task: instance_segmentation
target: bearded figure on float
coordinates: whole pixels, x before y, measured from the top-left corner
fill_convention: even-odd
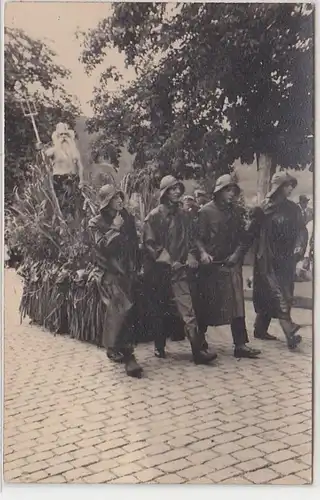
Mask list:
[[[76,201],[80,194],[80,189],[84,183],[84,168],[82,163],[80,154],[75,141],[75,132],[69,128],[67,124],[63,123],[58,123],[55,130],[52,134],[52,146],[46,149],[44,153],[49,160],[51,164],[53,179],[53,185],[62,210],[64,206],[69,206],[73,204],[72,200]]]

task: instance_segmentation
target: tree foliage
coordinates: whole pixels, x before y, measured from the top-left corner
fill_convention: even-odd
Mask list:
[[[36,106],[38,113],[36,120],[42,142],[47,142],[51,140],[51,134],[56,124],[60,121],[65,121],[73,127],[75,118],[78,113],[78,108],[72,96],[68,95],[63,87],[64,79],[68,78],[70,72],[54,62],[55,54],[44,42],[32,39],[23,30],[5,28],[4,58],[5,62],[5,192],[7,201],[11,199],[12,192],[15,186],[21,186],[28,175],[28,167],[35,159],[35,136],[30,118],[24,116],[21,105],[14,89],[15,82],[20,81],[23,87],[29,91],[29,95]]]
[[[309,5],[292,4],[160,3],[114,3],[110,17],[101,21],[96,28],[84,34],[82,60],[89,73],[98,66],[104,67],[106,55],[110,49],[116,49],[124,55],[126,65],[135,67],[136,79],[128,85],[122,84],[118,93],[108,91],[113,81],[120,82],[123,76],[114,66],[104,68],[93,98],[94,118],[88,122],[89,131],[100,134],[95,146],[98,153],[117,161],[120,146],[127,143],[130,153],[136,153],[135,167],[142,168],[148,160],[157,160],[164,173],[167,170],[186,177],[195,171],[187,165],[194,162],[201,165],[201,176],[213,170],[218,174],[229,170],[235,159],[240,158],[242,162],[251,163],[255,155],[269,155],[272,160],[283,167],[301,168],[312,161],[313,129],[313,8]]]

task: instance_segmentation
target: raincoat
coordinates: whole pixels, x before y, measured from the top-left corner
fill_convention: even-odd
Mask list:
[[[233,319],[245,316],[242,271],[242,261],[245,251],[242,241],[245,230],[244,218],[239,207],[222,209],[215,201],[211,201],[200,209],[199,215],[197,236],[201,247],[213,258],[213,263],[199,266],[199,295],[198,299],[199,323],[204,330],[208,326],[217,326],[231,324]],[[229,268],[220,264],[233,254],[237,255],[237,265]]]
[[[289,320],[293,297],[295,271],[297,260],[294,250],[301,248],[301,258],[304,252],[305,238],[305,225],[299,207],[293,202],[287,199],[280,202],[275,202],[270,198],[266,198],[260,207],[256,208],[252,215],[252,221],[248,229],[249,241],[255,241],[255,255],[253,289],[253,301],[256,312],[274,318]]]
[[[134,298],[136,274],[139,267],[139,252],[138,239],[133,216],[124,209],[120,212],[124,222],[119,232],[112,227],[112,217],[98,215],[89,221],[89,226],[93,238],[96,266],[95,275],[101,299],[107,307],[108,314],[105,320],[102,343],[104,347],[116,349],[126,348],[132,345],[134,341],[135,309],[135,302]]]
[[[192,336],[197,329],[197,324],[191,298],[187,272],[187,258],[196,251],[194,235],[192,229],[192,221],[188,213],[179,207],[170,207],[162,203],[149,213],[145,221],[143,229],[143,246],[145,278],[148,284],[153,305],[153,326],[158,335],[163,329],[163,321],[166,316],[174,315],[176,310],[184,323],[185,332]]]

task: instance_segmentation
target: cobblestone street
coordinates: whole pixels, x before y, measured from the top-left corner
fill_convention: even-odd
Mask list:
[[[289,352],[277,322],[273,321],[270,331],[279,335],[277,343],[252,340],[252,345],[264,350],[259,360],[238,360],[233,357],[231,334],[227,327],[209,330],[209,342],[218,350],[218,359],[213,366],[197,366],[192,363],[188,342],[170,342],[168,359],[162,360],[153,357],[153,344],[137,346],[137,357],[146,372],[141,380],[127,378],[122,366],[111,364],[102,349],[62,336],[52,334],[25,321],[20,325],[18,310],[22,284],[13,270],[5,270],[5,395],[4,432],[4,478],[5,482],[69,483],[151,483],[306,484],[311,482],[312,444],[312,311],[299,309],[293,311],[294,320],[308,326],[302,329],[303,342],[298,352]],[[249,332],[252,339],[254,314],[251,302],[247,302],[247,320]]]

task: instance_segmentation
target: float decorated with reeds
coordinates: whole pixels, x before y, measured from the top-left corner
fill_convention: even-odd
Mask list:
[[[61,207],[53,186],[52,176],[45,160],[40,159],[37,165],[30,166],[31,179],[21,193],[17,191],[7,224],[7,233],[11,245],[19,249],[22,256],[22,264],[17,270],[23,280],[23,292],[20,305],[21,320],[28,317],[32,323],[42,326],[54,334],[66,334],[73,338],[100,346],[102,337],[103,326],[108,314],[108,308],[100,299],[96,280],[92,246],[88,226],[89,219],[97,213],[96,190],[89,186],[74,191],[68,207]],[[154,205],[156,198],[155,182],[148,169],[142,174],[128,174],[123,180],[121,187],[129,200],[128,207],[135,214],[138,231],[146,214]],[[138,317],[136,331],[136,342],[150,341],[153,337],[149,312],[152,305],[148,303],[148,294],[144,289],[143,275],[139,282],[139,292]]]

